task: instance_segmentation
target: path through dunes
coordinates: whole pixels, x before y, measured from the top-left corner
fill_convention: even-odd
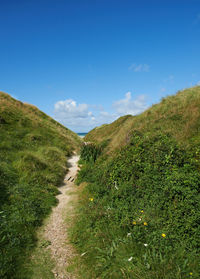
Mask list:
[[[67,233],[67,226],[65,221],[65,217],[71,206],[70,202],[74,195],[68,195],[74,185],[74,180],[77,173],[78,167],[77,163],[79,159],[79,156],[75,155],[68,160],[69,170],[65,178],[64,183],[59,189],[61,193],[57,197],[59,201],[58,205],[54,208],[50,217],[49,221],[44,230],[44,234],[46,239],[51,243],[49,247],[51,251],[51,254],[55,261],[56,265],[53,271],[56,278],[75,278],[66,273],[66,267],[69,260],[73,255],[73,251],[72,246],[68,244]]]
[[[60,194],[57,196],[58,202],[57,206],[53,208],[52,212],[49,217],[45,220],[44,225],[39,229],[38,234],[38,243],[37,247],[33,253],[31,257],[31,267],[32,279],[51,279],[55,278],[62,279],[75,279],[75,276],[68,273],[67,268],[70,263],[70,260],[76,255],[72,246],[69,242],[68,235],[68,230],[70,226],[70,219],[67,223],[66,218],[69,219],[73,216],[74,210],[74,202],[77,196],[76,193],[78,189],[74,184],[74,182],[78,169],[78,165],[79,155],[74,155],[68,159],[68,168],[69,170],[64,180],[63,185],[59,187]]]

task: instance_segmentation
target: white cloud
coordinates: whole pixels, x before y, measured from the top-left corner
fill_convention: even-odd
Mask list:
[[[71,99],[68,99],[64,101],[59,101],[55,104],[54,109],[55,107],[55,113],[62,117],[64,116],[66,118],[75,118],[73,119],[82,118],[86,118],[92,115],[92,111],[88,111],[88,105],[86,104],[81,104],[77,105],[76,101],[75,101]]]
[[[128,69],[133,71],[136,72],[149,72],[150,66],[147,64],[137,64],[133,63],[135,64],[131,64]]]
[[[67,127],[73,130],[74,130],[78,131],[82,126],[82,131],[86,131],[87,130],[87,126],[91,126],[95,119],[93,115],[92,111],[89,110],[89,105],[85,104],[78,104],[72,99],[68,99],[63,101],[58,101],[54,106],[54,116],[56,120],[60,122]]]
[[[143,95],[138,96],[136,99],[132,99],[131,92],[127,92],[125,95],[125,98],[117,101],[113,103],[113,107],[118,114],[119,115],[123,115],[128,114],[135,115],[145,110],[147,107],[145,100],[145,96]]]
[[[104,111],[100,111],[100,115],[104,117],[109,116],[109,113]]]
[[[108,112],[104,110],[102,106],[83,104],[77,104],[77,102],[72,99],[68,99],[64,101],[58,101],[54,106],[54,116],[56,120],[60,122],[67,127],[77,132],[81,132],[88,131],[92,129],[97,126],[107,123],[111,123],[119,117],[123,115],[130,114],[135,115],[145,110],[147,107],[145,100],[145,96],[141,95],[134,99],[132,99],[131,92],[127,92],[124,98],[113,103],[112,106],[113,111]]]

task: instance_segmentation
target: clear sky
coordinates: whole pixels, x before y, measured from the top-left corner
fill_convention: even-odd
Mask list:
[[[200,0],[38,0],[0,0],[0,90],[8,93],[22,101],[36,105],[41,110],[57,119],[69,128],[77,132],[86,132],[95,126],[110,122],[122,115],[139,113],[152,104],[159,102],[161,98],[184,88],[193,86],[200,83]]]

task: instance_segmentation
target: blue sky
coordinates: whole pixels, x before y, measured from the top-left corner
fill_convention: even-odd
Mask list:
[[[8,93],[22,101],[33,104],[71,129],[77,132],[85,132],[98,125],[111,122],[121,115],[139,113],[152,104],[159,102],[162,97],[175,93],[179,90],[200,83],[200,0],[89,0],[23,0],[0,0],[0,90]]]

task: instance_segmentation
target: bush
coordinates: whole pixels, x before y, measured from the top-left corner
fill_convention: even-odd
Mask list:
[[[101,157],[90,167],[90,175],[87,170],[88,163],[82,169],[79,174],[79,182],[85,181],[89,183],[86,189],[80,206],[78,218],[72,233],[72,239],[82,254],[87,251],[84,257],[86,264],[92,268],[93,278],[139,278],[143,279],[166,278],[199,278],[198,264],[199,260],[199,216],[200,208],[199,188],[200,184],[199,163],[192,153],[181,148],[169,135],[159,134],[152,136],[148,133],[142,134],[135,131],[128,146],[124,147],[113,156],[107,159]]]

